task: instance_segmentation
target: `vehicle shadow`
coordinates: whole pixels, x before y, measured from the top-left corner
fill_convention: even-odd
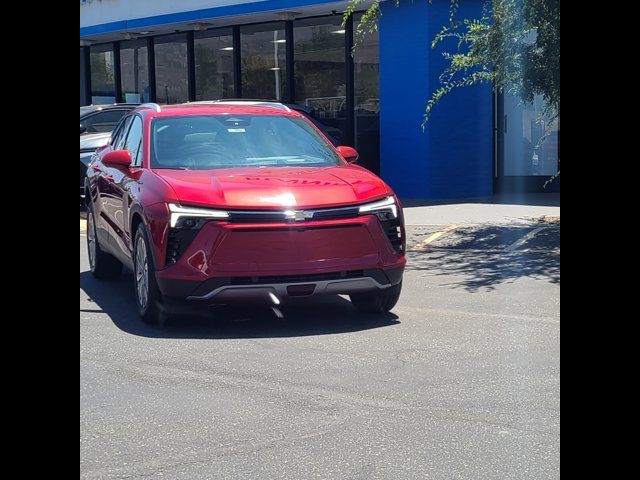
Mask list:
[[[454,288],[464,288],[470,292],[493,290],[499,284],[513,282],[522,277],[528,277],[556,284],[560,284],[560,227],[550,227],[538,233],[531,240],[514,250],[507,248],[533,228],[498,226],[461,228],[435,245],[431,245],[419,251],[409,251],[407,266],[407,270],[415,270],[436,276],[445,276],[449,279],[456,279],[446,284]]]
[[[358,313],[349,301],[341,297],[333,297],[298,299],[281,308],[284,318],[278,318],[268,305],[236,305],[232,307],[217,307],[197,316],[191,315],[172,316],[162,327],[147,325],[138,317],[133,290],[133,280],[130,272],[125,272],[120,279],[113,281],[100,281],[95,279],[89,271],[80,272],[80,287],[87,295],[92,306],[81,310],[81,312],[106,313],[117,327],[125,332],[140,336],[158,338],[209,339],[270,338],[336,334],[353,332],[396,325],[400,323],[397,316],[392,313],[375,315]]]

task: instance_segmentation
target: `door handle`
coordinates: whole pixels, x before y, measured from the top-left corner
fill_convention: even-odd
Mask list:
[[[93,166],[92,164],[92,168],[94,172],[101,172],[101,170],[99,166],[94,164]]]

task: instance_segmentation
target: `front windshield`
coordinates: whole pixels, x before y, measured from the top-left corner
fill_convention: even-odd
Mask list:
[[[153,119],[152,130],[151,168],[172,169],[209,169],[239,167],[274,167],[289,166],[310,167],[339,165],[344,163],[328,143],[302,118],[271,115],[244,115],[226,114],[222,115],[168,117]]]

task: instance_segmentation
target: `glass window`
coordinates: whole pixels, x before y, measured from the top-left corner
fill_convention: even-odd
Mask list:
[[[89,67],[87,64],[85,54],[85,47],[80,47],[80,106],[86,105],[87,101],[87,82],[86,80],[87,70]]]
[[[156,89],[157,102],[167,104],[180,103],[188,101],[187,47],[185,34],[178,34],[169,36],[156,38],[154,47],[155,53]]]
[[[378,31],[356,36],[357,44],[353,55],[354,67],[354,92],[355,122],[355,146],[360,155],[358,163],[376,174],[380,174],[380,134],[379,117],[380,113],[379,90],[379,54]],[[354,16],[354,28],[356,32],[362,15],[358,14]]]
[[[271,24],[242,26],[240,30],[241,34],[242,95],[244,98],[274,100],[285,100],[288,96],[286,81],[286,41],[283,21]]]
[[[205,32],[196,32],[194,42],[195,70],[195,82],[196,100],[209,100],[234,97],[233,38],[231,29],[223,29]]]
[[[538,95],[531,104],[522,105],[517,98],[505,92],[504,97],[504,176],[548,176],[556,174],[559,168],[559,118],[552,120],[541,115],[545,105],[543,98]]]
[[[114,145],[123,130],[124,123],[125,123],[127,119],[126,118],[122,118],[118,123],[114,129],[112,130],[111,135],[109,139],[109,144]]]
[[[296,102],[313,108],[313,116],[328,126],[336,128],[344,133],[346,125],[346,79],[345,56],[345,30],[342,26],[342,16],[336,16],[324,18],[294,21],[294,50],[295,98]]]
[[[114,150],[119,150],[123,149],[124,145],[124,141],[125,141],[128,130],[133,117],[129,115],[125,118],[121,129],[117,133],[113,140],[112,145]]]
[[[141,154],[141,148],[143,125],[141,118],[138,116],[134,116],[128,133],[123,148],[127,150],[131,153],[132,165],[136,166],[140,166]]]
[[[238,167],[312,167],[336,165],[344,163],[332,148],[305,119],[286,116],[232,114],[234,115],[217,115],[178,117],[161,117],[152,121],[152,168],[184,169],[208,169]]]
[[[108,44],[90,47],[91,91],[92,104],[104,104],[115,103],[114,58],[113,48],[112,44]]]
[[[121,41],[120,48],[121,76],[122,96],[124,102],[129,103],[140,103],[149,101],[149,78],[147,48],[147,44],[146,40]]]
[[[111,109],[90,115],[80,121],[80,125],[86,127],[86,133],[111,132],[124,114],[128,112],[125,110]]]

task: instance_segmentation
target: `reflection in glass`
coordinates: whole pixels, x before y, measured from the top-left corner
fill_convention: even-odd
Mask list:
[[[83,50],[87,47],[80,47],[80,106],[86,105],[87,101],[87,84],[86,80],[87,70],[89,67],[86,63],[85,51]]]
[[[504,176],[549,176],[557,173],[559,166],[559,118],[553,119],[545,118],[542,114],[545,105],[542,97],[538,95],[531,104],[522,105],[517,98],[505,92],[504,97]]]
[[[241,60],[242,82],[242,96],[245,98],[275,100],[285,100],[288,96],[286,84],[286,43],[284,26],[283,22],[268,24],[244,26],[240,27],[241,37]]]
[[[342,18],[338,16],[318,19],[307,19],[294,22],[294,51],[295,95],[296,102],[313,108],[315,117],[327,125],[338,128],[341,132],[345,132],[346,120],[346,79],[345,56],[345,30],[342,24]]]
[[[91,85],[91,92],[92,104],[102,104],[115,103],[114,60],[113,45],[111,44],[95,46],[90,47]]]
[[[147,44],[146,40],[121,41],[120,49],[122,97],[124,102],[128,103],[145,102],[149,102],[149,76],[148,67]]]
[[[222,29],[205,32],[196,32],[194,41],[195,63],[196,100],[210,100],[222,98],[234,98],[233,39],[231,29]]]
[[[374,31],[358,38],[358,42],[353,56],[354,66],[355,146],[360,154],[359,164],[378,174],[380,170],[380,132],[379,117],[380,113],[379,92],[379,53],[378,32]],[[354,16],[354,31],[356,30],[362,15],[358,14]]]
[[[187,47],[185,34],[178,34],[169,36],[156,38],[154,47],[155,53],[156,87],[156,96],[158,102],[167,104],[180,103],[188,101]]]

